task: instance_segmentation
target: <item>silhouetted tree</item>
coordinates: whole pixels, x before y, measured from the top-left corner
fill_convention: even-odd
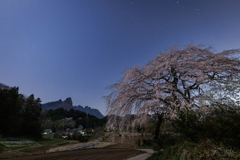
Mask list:
[[[5,89],[0,89],[0,131],[1,131],[3,135],[11,135],[16,134],[18,128],[18,124],[19,114],[21,107],[18,103],[18,87],[14,87],[12,88],[4,86]]]
[[[42,130],[41,127],[40,119],[41,111],[41,102],[40,98],[35,99],[33,94],[26,99],[24,107],[23,107],[21,112],[22,120],[22,129],[21,127],[22,133],[23,135],[28,136],[41,137]]]

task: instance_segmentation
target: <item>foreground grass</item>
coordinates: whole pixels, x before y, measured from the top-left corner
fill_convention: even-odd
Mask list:
[[[170,146],[166,148],[162,151],[158,151],[158,152],[153,154],[151,157],[147,158],[147,160],[196,160],[203,160],[208,159],[208,160],[233,159],[239,159],[240,157],[240,152],[238,151],[234,151],[227,149],[222,146],[217,146],[213,144],[210,140],[206,141],[202,141],[201,143],[192,143],[194,142],[185,141],[182,143],[174,145],[175,146]]]
[[[7,146],[0,142],[0,159],[4,158],[4,159],[6,158],[15,157],[28,155],[30,154],[26,153],[19,151],[19,150],[32,147],[37,145],[35,144],[29,145],[13,146]]]
[[[15,151],[27,148],[37,147],[41,145],[37,143],[36,142],[31,140],[31,142],[34,142],[32,143],[26,144],[18,143],[18,141],[15,141],[14,143],[9,143],[9,141],[3,141],[5,140],[1,141],[0,142],[0,151]],[[19,140],[20,143],[22,141],[20,140]]]
[[[42,137],[43,139],[54,138],[54,134],[43,134]]]
[[[4,151],[6,148],[6,146],[4,144],[0,143],[0,151]]]

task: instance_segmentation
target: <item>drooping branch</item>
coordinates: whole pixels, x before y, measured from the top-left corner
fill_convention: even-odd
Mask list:
[[[213,53],[211,47],[205,47],[201,45],[194,45],[190,44],[181,50],[175,46],[167,50],[165,54],[159,54],[156,58],[152,60],[143,67],[135,66],[132,68],[125,71],[124,76],[119,83],[110,86],[113,91],[110,95],[104,97],[107,103],[107,110],[109,115],[114,114],[123,116],[127,114],[137,114],[141,121],[145,120],[140,118],[145,114],[163,114],[163,118],[176,117],[177,112],[183,109],[192,109],[193,107],[208,110],[207,106],[203,103],[205,88],[216,82],[217,78],[223,80],[231,77],[239,79],[240,67],[240,60],[235,58],[229,58],[230,55],[240,52],[238,49],[225,51],[220,53]]]

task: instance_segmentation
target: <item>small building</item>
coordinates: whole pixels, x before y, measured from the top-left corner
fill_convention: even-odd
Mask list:
[[[85,135],[86,133],[86,132],[82,130],[78,130],[78,133],[82,134],[80,135]]]
[[[43,134],[52,134],[52,129],[44,129]]]
[[[65,116],[65,120],[68,121],[72,121],[73,120],[72,117],[66,118]]]

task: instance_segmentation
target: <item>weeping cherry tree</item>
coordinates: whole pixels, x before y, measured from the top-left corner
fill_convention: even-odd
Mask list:
[[[209,85],[217,80],[223,80],[231,77],[235,79],[239,79],[240,68],[240,60],[234,57],[235,54],[239,54],[240,49],[226,50],[219,53],[215,53],[212,47],[201,45],[197,45],[189,44],[183,49],[176,45],[166,49],[165,53],[160,53],[159,55],[142,67],[138,65],[126,70],[122,79],[118,83],[108,86],[113,91],[107,96],[103,96],[107,104],[107,112],[110,117],[107,126],[113,128],[117,125],[116,116],[124,117],[129,114],[133,114],[137,117],[132,124],[132,130],[137,123],[143,124],[147,119],[148,115],[157,116],[158,120],[156,127],[154,140],[156,141],[158,137],[163,119],[175,119],[180,110],[188,111],[197,108],[205,113],[209,113],[209,109],[202,101],[204,97],[203,94],[207,89]],[[129,125],[128,121],[122,118],[122,121],[119,125],[120,130],[127,127],[123,126]]]

